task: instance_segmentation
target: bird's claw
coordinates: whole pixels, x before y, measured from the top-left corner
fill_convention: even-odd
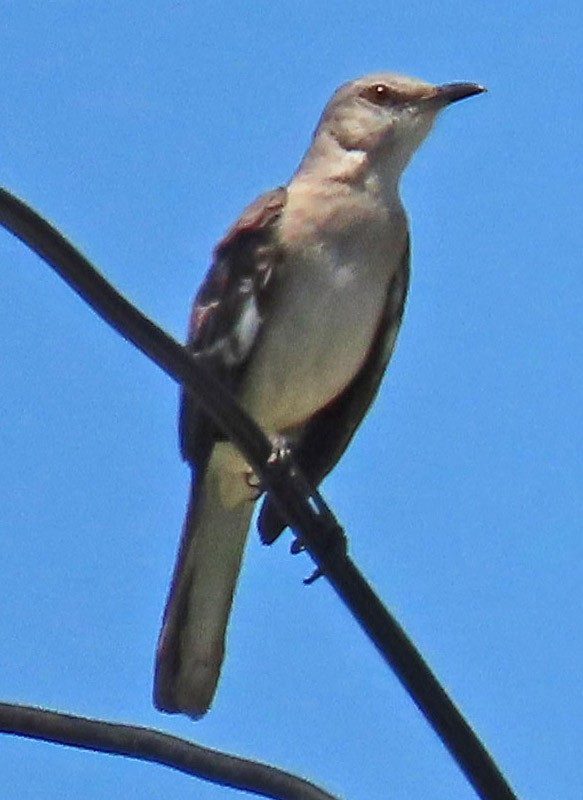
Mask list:
[[[321,560],[321,565],[317,566],[310,575],[303,580],[304,585],[311,585],[317,580],[325,574],[325,562],[334,559],[346,557],[347,553],[347,541],[346,536],[342,528],[338,525],[334,525],[328,530],[324,529],[324,534],[326,537],[324,556]],[[290,547],[290,551],[293,555],[303,552],[306,548],[301,537],[294,539]]]
[[[290,552],[293,556],[299,554],[307,550],[301,538],[302,537],[297,537],[290,543]],[[310,575],[302,580],[305,585],[312,585],[318,578],[322,577],[324,573],[321,567],[316,567]]]
[[[320,567],[316,567],[313,571],[309,576],[303,579],[303,584],[307,586],[312,585],[313,583],[324,575],[324,571]]]
[[[285,437],[280,435],[278,435],[272,439],[272,450],[270,455],[268,458],[268,464],[272,466],[285,464],[285,462],[289,460],[292,451]]]
[[[302,537],[297,537],[291,542],[290,547],[290,552],[292,555],[296,555],[300,553],[305,551],[305,546],[301,538]]]
[[[291,455],[291,449],[283,436],[277,435],[272,441],[272,450],[267,460],[267,464],[271,467],[284,465]],[[250,491],[248,500],[251,502],[256,502],[265,490],[262,482],[250,466],[246,468],[244,475],[246,484]]]
[[[253,470],[249,467],[244,474],[246,484],[249,490],[248,500],[253,503],[257,501],[263,492],[263,488],[260,480]]]

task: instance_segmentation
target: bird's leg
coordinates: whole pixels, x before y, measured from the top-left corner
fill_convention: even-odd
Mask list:
[[[309,493],[310,500],[318,514],[320,551],[325,562],[336,557],[346,555],[347,547],[346,537],[343,530],[338,524],[323,500],[313,488],[309,486],[309,482],[304,478],[304,490]],[[279,434],[271,437],[272,451],[267,461],[267,465],[270,471],[282,471],[284,480],[292,454],[289,437]],[[301,536],[296,536],[290,546],[290,551],[293,556],[304,551],[306,547]],[[311,575],[304,580],[304,584],[311,584],[325,572],[325,566],[315,568]],[[253,484],[260,493],[262,488],[260,482],[256,478]],[[270,544],[273,540],[268,540]]]
[[[344,530],[335,522],[331,525],[323,525],[321,532],[321,536],[323,537],[324,559],[321,566],[317,566],[311,574],[302,582],[306,585],[310,585],[325,574],[326,568],[324,562],[340,558],[345,558],[347,554],[347,539]],[[300,549],[305,549],[300,540],[296,540],[292,544],[292,553],[300,552]],[[299,548],[293,549],[298,544],[299,542]]]
[[[244,477],[246,484],[249,490],[248,499],[249,502],[255,503],[264,492],[261,481],[251,467],[247,466],[245,470]]]
[[[271,453],[268,459],[268,463],[271,467],[278,466],[285,466],[289,461],[292,451],[287,437],[281,434],[277,434],[271,437],[272,449]]]
[[[270,456],[268,458],[267,463],[271,469],[286,465],[291,455],[291,450],[287,438],[279,434],[277,434],[271,437],[272,449]],[[251,467],[247,466],[244,474],[246,483],[250,491],[249,500],[255,503],[265,490],[262,482]]]
[[[330,526],[327,519],[324,523],[322,533],[325,539],[324,548],[331,553],[334,550],[338,549],[345,553],[347,548],[346,539],[344,532],[337,523]],[[286,467],[290,459],[292,452],[288,439],[282,435],[278,435],[272,438],[272,443],[273,449],[268,461],[269,465],[280,467]],[[297,536],[291,543],[290,548],[290,554],[295,555],[304,552],[306,548],[301,536]],[[321,568],[317,567],[310,576],[303,581],[307,585],[311,584],[324,574]]]
[[[283,435],[279,434],[272,439],[273,450],[267,462],[273,467],[286,467],[289,462],[292,452],[289,442]],[[293,556],[304,551],[305,547],[301,539],[298,535],[292,542],[290,546],[290,552]]]

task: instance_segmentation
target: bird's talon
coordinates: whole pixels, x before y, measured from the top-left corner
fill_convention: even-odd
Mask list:
[[[249,490],[249,494],[248,498],[250,502],[256,502],[264,491],[260,480],[251,468],[247,468],[249,469],[244,473],[245,481]]]
[[[292,541],[290,548],[290,552],[292,555],[296,555],[304,551],[305,551],[305,546],[299,537]]]
[[[304,585],[308,586],[313,584],[317,580],[323,576],[324,574],[323,570],[317,566],[311,574],[303,580]]]
[[[272,450],[268,460],[268,465],[284,464],[289,458],[291,454],[291,449],[284,436],[276,436],[272,442]]]

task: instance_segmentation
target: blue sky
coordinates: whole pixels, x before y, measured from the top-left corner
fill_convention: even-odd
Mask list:
[[[26,2],[0,5],[0,181],[52,220],[136,303],[179,339],[184,335],[190,300],[208,264],[213,244],[246,203],[261,191],[286,181],[301,156],[322,107],[339,82],[376,69],[393,69],[437,82],[476,79],[491,91],[448,110],[408,170],[402,186],[414,238],[412,288],[398,346],[378,401],[324,492],[349,533],[353,556],[412,636],[523,798],[579,800],[583,781],[581,667],[583,658],[582,569],[582,202],[581,9],[576,3],[357,2],[353,3]],[[188,474],[177,453],[175,426],[177,389],[163,374],[103,325],[38,259],[7,234],[0,234],[1,536],[0,697],[153,726],[294,770],[351,800],[428,798],[462,800],[475,796],[428,726],[324,581],[305,589],[300,580],[312,569],[307,557],[289,557],[286,539],[267,550],[251,536],[231,626],[227,659],[214,708],[202,722],[161,716],[150,705],[152,658],[186,498]],[[3,798],[227,798],[236,792],[199,783],[163,768],[4,737],[0,741]]]

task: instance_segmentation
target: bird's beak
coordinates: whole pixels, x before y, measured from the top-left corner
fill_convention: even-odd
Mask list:
[[[424,99],[440,108],[444,107],[458,101],[487,91],[485,87],[479,84],[468,82],[456,82],[436,86],[434,91]]]

